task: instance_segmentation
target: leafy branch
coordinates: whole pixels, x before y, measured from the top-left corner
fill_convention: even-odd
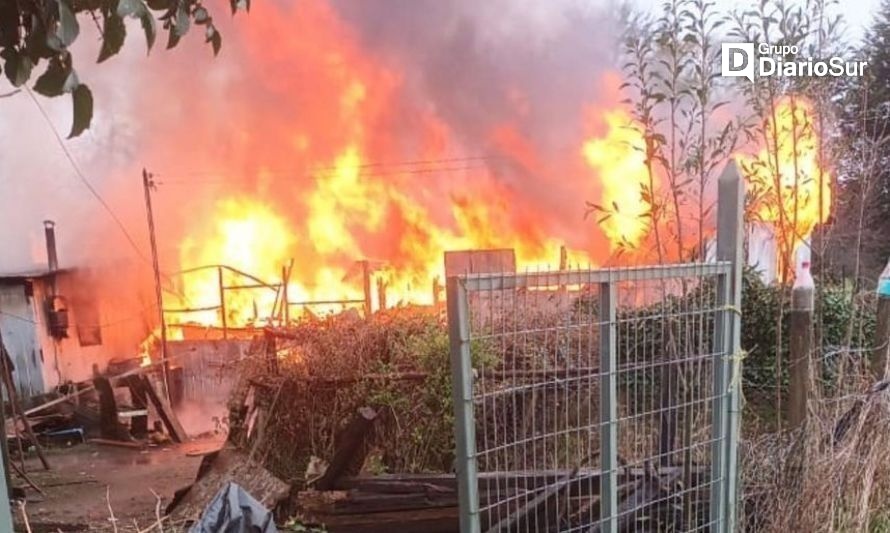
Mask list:
[[[77,137],[90,126],[93,113],[93,95],[86,83],[81,82],[74,67],[74,60],[70,49],[81,33],[80,19],[91,18],[101,34],[102,43],[97,62],[102,63],[118,53],[125,42],[127,31],[125,19],[130,18],[139,21],[149,53],[155,42],[159,24],[168,33],[167,48],[174,48],[193,25],[204,26],[205,41],[211,45],[214,55],[218,55],[223,41],[210,13],[200,0],[0,0],[0,59],[4,60],[0,69],[14,88],[21,88],[29,81],[42,62],[46,65],[33,84],[33,91],[47,97],[56,97],[66,94],[71,94],[73,109],[73,121],[69,138]],[[251,0],[229,0],[233,15],[240,9],[249,10]]]

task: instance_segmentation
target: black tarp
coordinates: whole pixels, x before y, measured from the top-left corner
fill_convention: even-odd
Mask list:
[[[214,497],[204,510],[199,521],[190,528],[189,533],[277,533],[278,531],[274,523],[272,513],[237,484],[229,481]]]

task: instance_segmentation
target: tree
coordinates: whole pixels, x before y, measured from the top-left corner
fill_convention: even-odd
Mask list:
[[[221,37],[207,8],[198,0],[0,0],[0,58],[3,62],[1,70],[15,89],[25,85],[39,68],[43,68],[33,85],[33,91],[50,98],[70,93],[73,103],[73,122],[69,138],[76,137],[89,127],[93,112],[93,96],[88,86],[78,78],[70,48],[80,34],[80,20],[91,18],[101,32],[102,43],[97,62],[102,63],[119,52],[126,38],[125,18],[139,19],[149,53],[155,43],[158,23],[167,33],[167,49],[174,48],[193,25],[204,26],[205,41],[211,45],[214,55],[218,54],[221,47]],[[240,9],[249,10],[250,0],[229,0],[233,14]]]
[[[857,283],[864,282],[872,285],[890,255],[890,242],[886,237],[890,229],[890,47],[890,0],[884,0],[872,22],[855,57],[869,62],[863,76],[848,78],[844,89],[840,117],[840,139],[845,145],[838,163],[838,186],[835,230],[831,236],[838,252],[831,258],[836,267],[841,266],[854,277]],[[848,243],[856,243],[856,249],[851,251]]]

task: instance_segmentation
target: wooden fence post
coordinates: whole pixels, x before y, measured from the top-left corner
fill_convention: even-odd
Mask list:
[[[809,263],[804,263],[802,270],[799,274],[792,291],[790,315],[790,329],[789,400],[787,406],[787,420],[791,428],[796,428],[801,426],[806,422],[808,393],[812,380],[812,348],[814,293],[812,278],[809,273]]]
[[[880,277],[877,289],[878,300],[877,307],[875,336],[871,361],[872,371],[876,380],[883,380],[887,374],[888,353],[890,353],[890,260],[888,263]]]

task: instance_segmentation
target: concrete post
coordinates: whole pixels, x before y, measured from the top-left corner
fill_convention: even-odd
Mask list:
[[[812,350],[814,295],[814,286],[809,270],[809,262],[804,262],[796,277],[791,299],[789,341],[790,346],[789,383],[789,400],[787,406],[787,420],[791,428],[801,427],[806,422],[808,393],[812,380]]]
[[[717,231],[716,257],[721,261],[729,261],[732,265],[730,273],[718,282],[718,297],[722,305],[727,306],[727,310],[717,316],[715,341],[719,341],[720,345],[715,353],[722,354],[714,363],[714,385],[715,395],[712,412],[713,422],[712,477],[710,512],[712,521],[720,531],[732,532],[736,530],[736,512],[738,497],[738,444],[740,431],[741,397],[741,322],[738,311],[741,307],[742,272],[744,262],[743,243],[745,184],[735,162],[729,162],[718,180]]]

